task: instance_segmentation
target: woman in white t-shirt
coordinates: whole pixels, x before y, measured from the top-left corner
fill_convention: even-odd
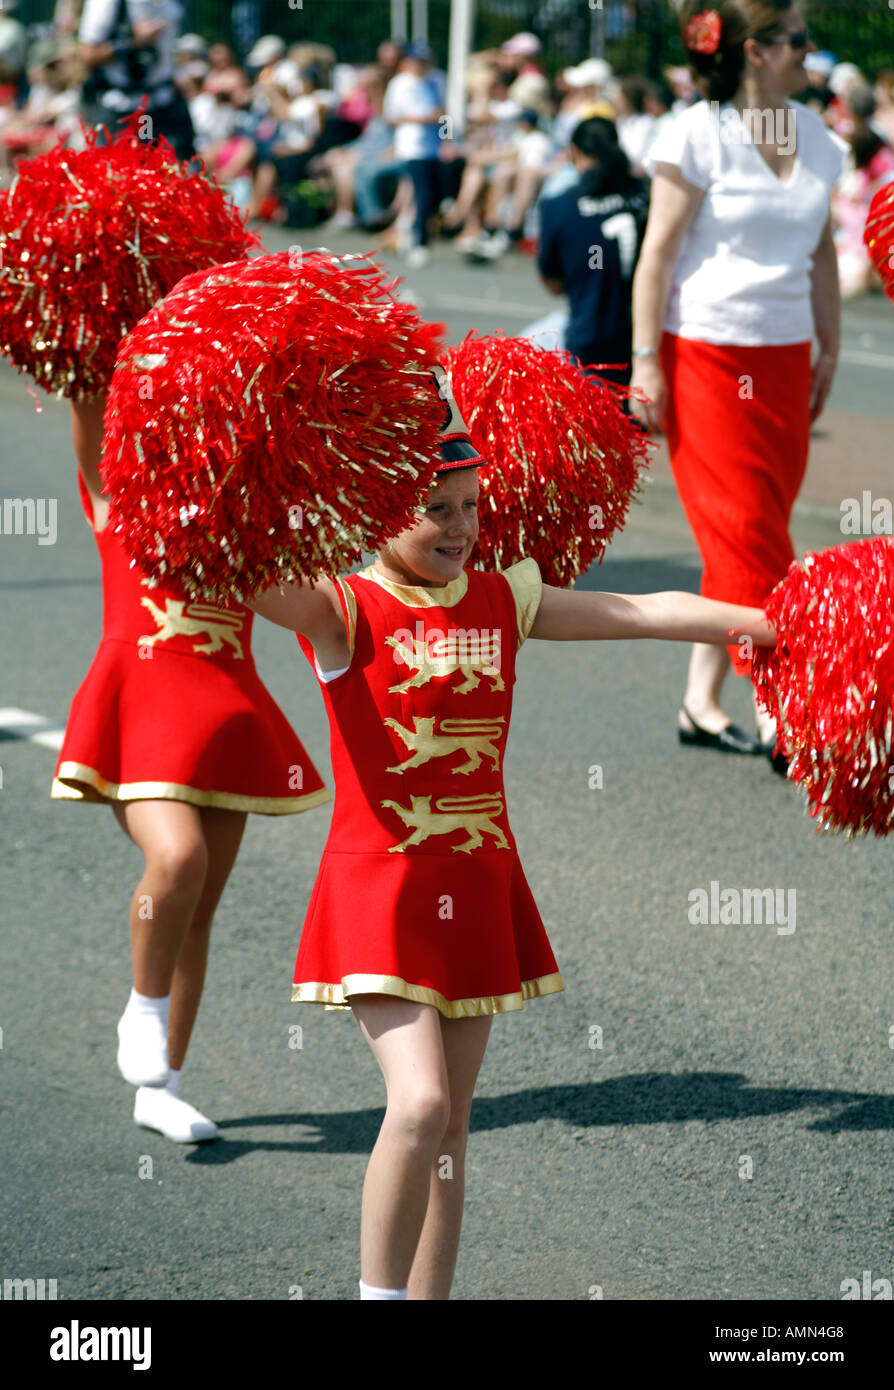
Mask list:
[[[802,59],[813,48],[800,9],[786,0],[729,0],[705,11],[696,2],[682,5],[681,26],[697,83],[706,99],[685,110],[660,133],[645,159],[653,180],[650,214],[634,286],[634,366],[632,382],[649,400],[633,403],[633,411],[649,429],[666,432],[675,481],[704,563],[701,594],[726,601],[760,606],[794,557],[788,521],[806,469],[810,426],[821,412],[830,391],[839,349],[840,297],[829,210],[830,192],[841,171],[844,145],[827,131],[819,115],[787,97],[807,84]],[[719,700],[731,659],[738,674],[749,672],[747,651],[694,646],[679,722],[679,741],[739,753],[767,752],[780,772],[786,765],[775,753],[775,726],[757,707],[758,739],[731,723]],[[813,333],[819,341],[819,356],[811,363]]]

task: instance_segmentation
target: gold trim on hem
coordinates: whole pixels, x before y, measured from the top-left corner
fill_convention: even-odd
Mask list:
[[[406,606],[412,608],[440,607],[445,608],[456,606],[465,595],[468,589],[468,574],[465,570],[455,579],[442,586],[436,587],[400,585],[384,576],[371,565],[358,573],[358,577],[374,582],[391,594]]]
[[[256,797],[221,791],[205,790],[170,782],[141,782],[126,784],[116,784],[105,781],[96,770],[75,762],[63,762],[53,780],[50,795],[52,799],[62,799],[95,804],[136,800],[171,800],[234,811],[273,815],[296,814],[330,801],[332,797],[327,787],[296,797]]]
[[[340,984],[305,982],[292,984],[291,1002],[318,1003],[331,1010],[351,1008],[350,995],[370,993],[395,996],[413,1002],[432,1005],[446,1018],[490,1016],[523,1009],[524,1001],[563,991],[564,985],[560,973],[556,973],[522,982],[520,990],[509,994],[456,1000],[450,1000],[432,988],[411,984],[396,976],[369,974],[354,974],[343,977]]]

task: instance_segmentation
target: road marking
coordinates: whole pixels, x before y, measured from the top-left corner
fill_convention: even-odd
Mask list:
[[[0,709],[0,738],[20,739],[32,742],[57,751],[61,749],[65,730],[64,726],[27,711],[15,708]]]
[[[427,301],[434,306],[448,308],[472,310],[480,313],[482,309],[498,311],[501,316],[517,318],[527,321],[544,317],[555,306],[545,305],[532,306],[483,297],[476,297],[447,294],[438,294]]]
[[[855,349],[844,348],[839,354],[840,360],[858,365],[863,365],[888,370],[894,369],[894,356],[888,356]]]

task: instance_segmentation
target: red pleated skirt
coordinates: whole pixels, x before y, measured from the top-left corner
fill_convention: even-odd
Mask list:
[[[795,557],[789,530],[792,509],[806,471],[810,431],[811,343],[776,346],[717,345],[664,333],[661,344],[661,362],[667,380],[668,400],[665,428],[676,487],[704,563],[700,594],[721,601],[759,608]],[[737,648],[729,648],[735,672],[748,675],[749,667],[739,662]]]

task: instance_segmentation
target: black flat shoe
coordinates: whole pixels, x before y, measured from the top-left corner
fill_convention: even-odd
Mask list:
[[[790,760],[780,752],[777,751],[777,741],[775,737],[769,743],[761,745],[761,751],[768,757],[773,771],[785,778],[787,777]]]
[[[732,722],[718,733],[710,732],[700,727],[683,706],[682,712],[692,725],[692,731],[678,727],[678,736],[680,744],[714,748],[720,751],[745,755],[758,755],[765,752],[764,746],[756,736],[750,735]]]

